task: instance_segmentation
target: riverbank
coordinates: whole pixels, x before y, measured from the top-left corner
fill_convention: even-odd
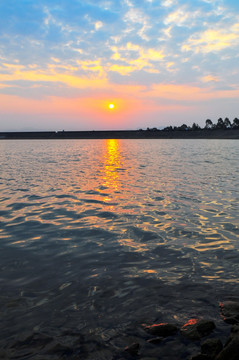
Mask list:
[[[239,139],[239,129],[216,129],[212,130],[200,129],[198,130],[177,130],[173,131],[157,130],[125,130],[91,131],[50,131],[28,132],[0,132],[0,140],[6,140],[37,139],[108,139],[112,138],[119,139]]]

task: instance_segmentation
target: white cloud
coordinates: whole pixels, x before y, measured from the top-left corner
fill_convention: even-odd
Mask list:
[[[96,31],[100,29],[101,27],[102,29],[103,23],[101,21],[97,21],[94,25],[95,25],[95,29]]]
[[[145,17],[142,11],[138,9],[134,8],[131,8],[125,15],[124,17],[125,21],[130,21],[134,23],[144,23],[145,19]]]
[[[185,26],[192,27],[194,24],[194,20],[201,17],[202,15],[200,11],[198,10],[194,11],[190,11],[185,8],[186,7],[181,7],[174,11],[168,14],[168,15],[164,21],[164,24],[168,25]]]
[[[135,31],[135,27],[137,24],[141,24],[142,26],[137,32],[138,35],[144,40],[149,41],[150,39],[147,35],[147,31],[152,28],[150,24],[149,26],[148,19],[140,9],[135,8],[131,8],[125,15],[124,17],[124,21],[127,23],[131,23],[131,27],[128,27],[129,30],[130,28],[130,32],[133,31]]]
[[[163,29],[163,33],[169,38],[171,38],[172,37],[171,32],[171,31],[173,27],[174,26],[170,26],[165,29]]]
[[[171,7],[174,3],[175,5],[175,0],[166,0],[162,1],[161,5],[165,7]]]
[[[133,7],[133,5],[131,1],[129,0],[124,0],[125,4],[129,7]]]

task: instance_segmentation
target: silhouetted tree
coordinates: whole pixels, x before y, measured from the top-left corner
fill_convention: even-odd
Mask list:
[[[239,128],[239,119],[237,118],[236,117],[233,121],[232,127],[235,128]]]
[[[224,122],[222,118],[219,118],[217,122],[216,127],[218,129],[223,129],[224,127]]]
[[[183,131],[184,131],[188,130],[188,126],[186,124],[182,124],[179,128],[178,126],[178,130]]]
[[[200,130],[201,129],[199,125],[195,123],[193,123],[192,128],[193,131]]]
[[[224,120],[224,127],[227,128],[231,128],[232,125],[229,119],[229,118],[226,117]]]
[[[169,127],[166,127],[162,130],[167,131],[173,131],[173,130],[172,126],[167,126]]]
[[[205,127],[207,129],[211,129],[213,126],[213,122],[209,119],[207,119],[205,123],[206,124]]]

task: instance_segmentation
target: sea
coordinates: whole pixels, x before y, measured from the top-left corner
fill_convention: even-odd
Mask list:
[[[133,139],[96,139],[88,140],[0,140],[0,331],[0,359],[84,359],[98,360],[125,359],[187,359],[200,348],[200,342],[184,339],[179,335],[166,337],[159,345],[151,344],[142,324],[173,323],[180,327],[191,319],[209,319],[217,325],[212,336],[220,337],[224,342],[231,329],[222,319],[219,306],[221,301],[239,300],[239,140]],[[136,355],[126,349],[135,343],[140,345]]]

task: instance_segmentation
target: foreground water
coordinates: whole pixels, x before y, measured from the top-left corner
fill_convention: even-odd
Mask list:
[[[184,323],[191,318],[209,318],[216,323],[218,333],[222,335],[227,331],[219,315],[218,302],[238,298],[239,248],[239,187],[239,140],[117,140],[35,141],[0,141],[1,159],[0,187],[1,191],[0,264],[0,346],[12,359],[73,358],[105,359],[128,358],[119,351],[136,338],[143,337],[141,323],[166,322]],[[169,338],[161,348],[160,359],[173,359],[188,358],[191,345]],[[31,334],[41,334],[40,338],[32,340]],[[145,355],[149,356],[151,349],[147,350]],[[52,348],[49,339],[55,344]]]

